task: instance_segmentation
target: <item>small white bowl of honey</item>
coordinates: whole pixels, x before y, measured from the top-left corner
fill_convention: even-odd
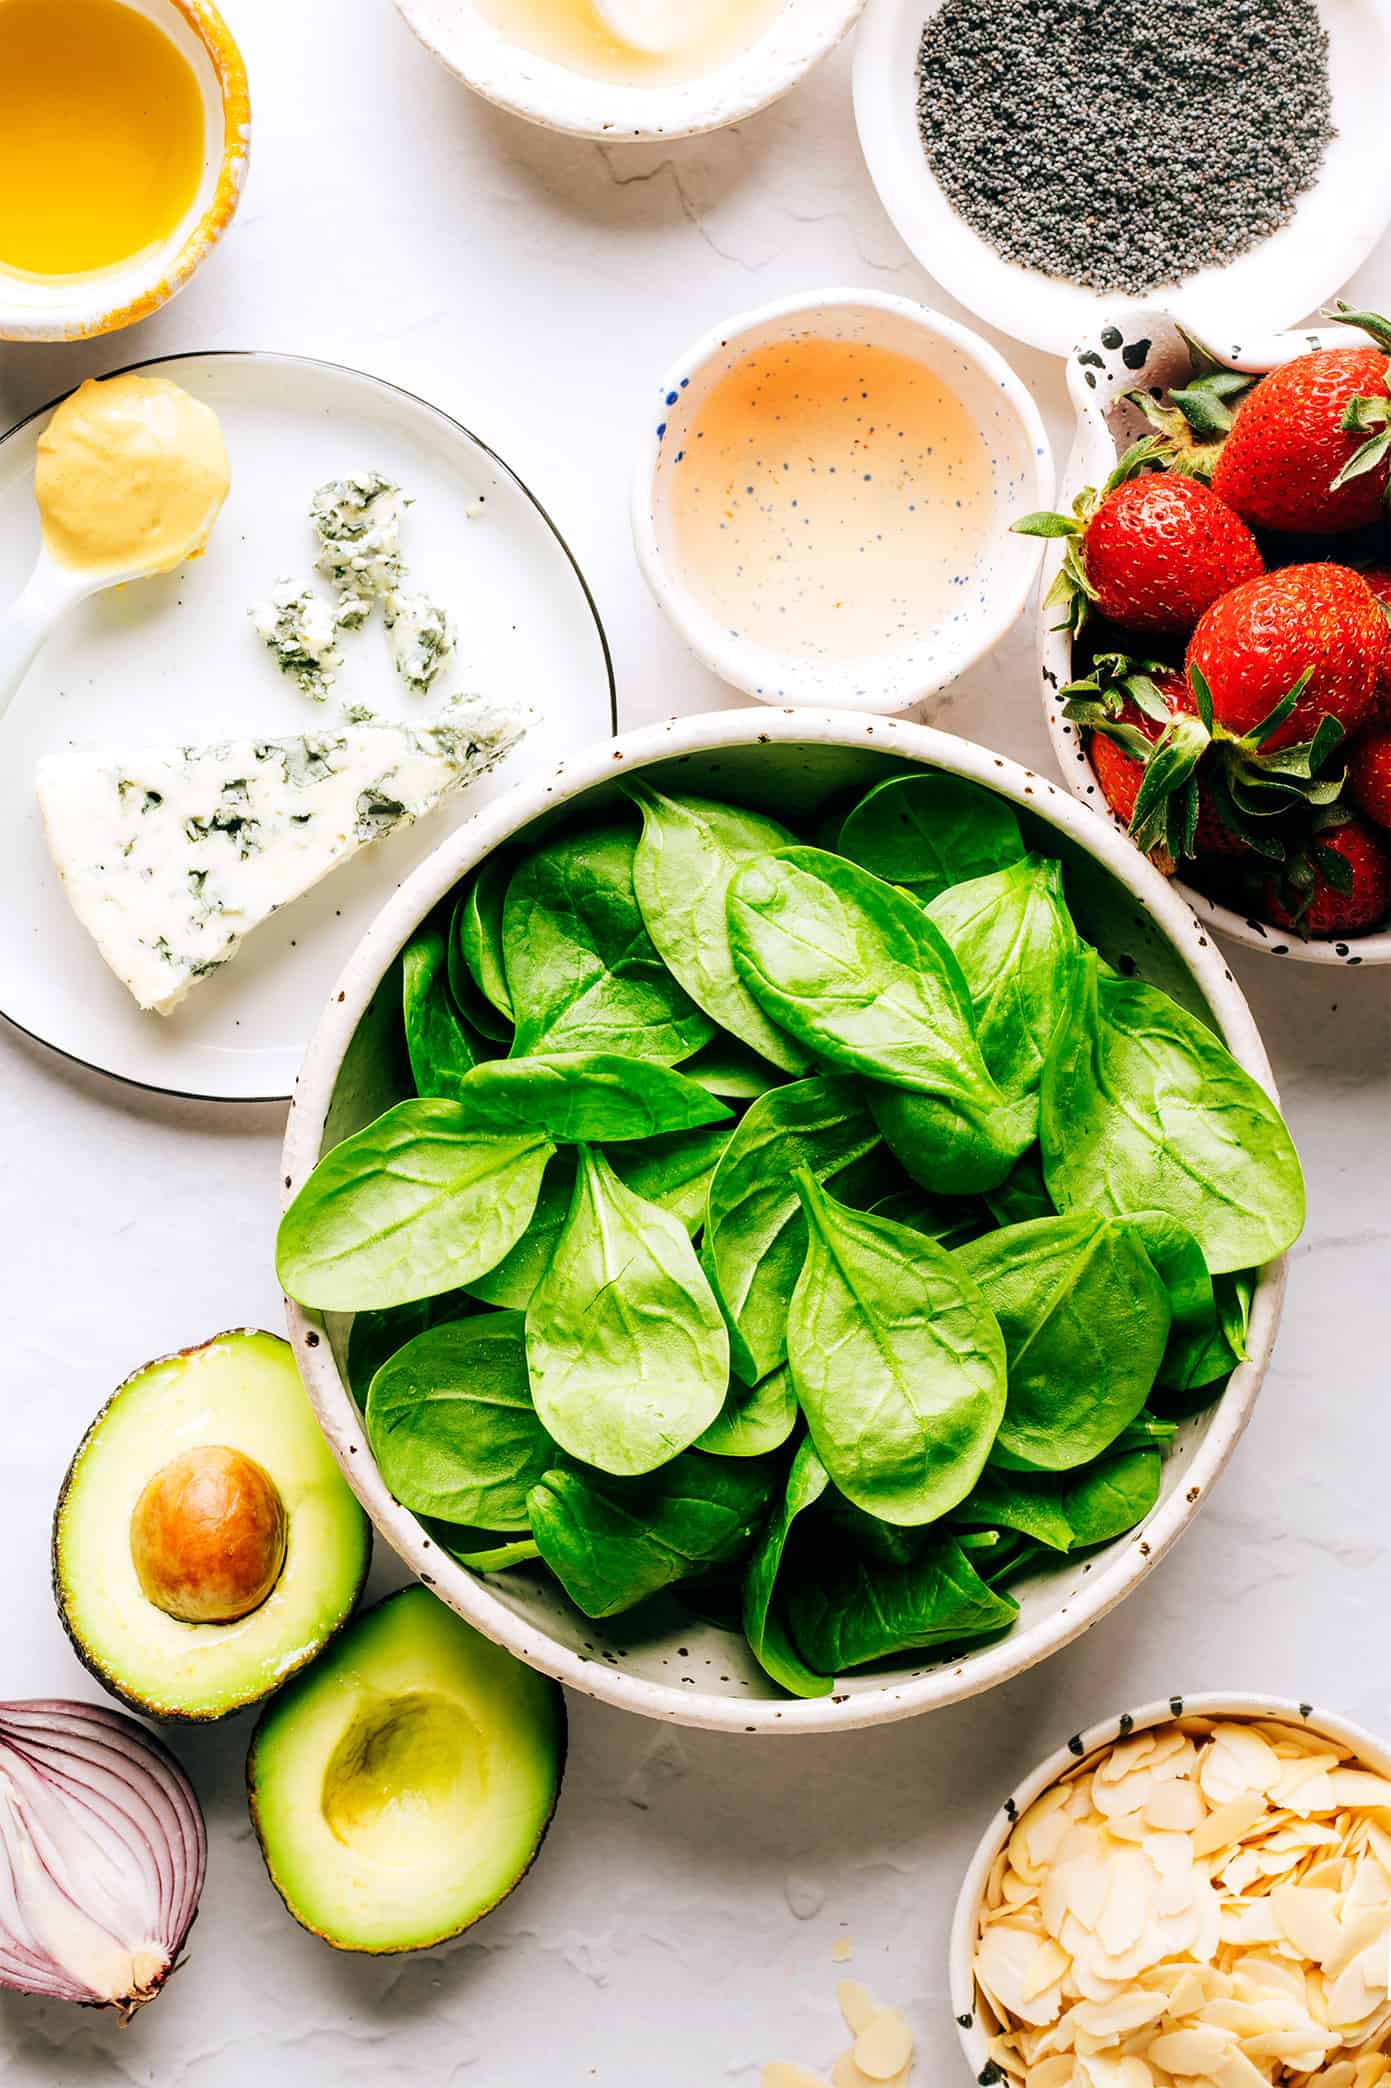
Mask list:
[[[424,45],[458,78],[497,105],[545,127],[602,140],[651,140],[692,135],[739,121],[784,94],[840,41],[862,10],[866,0],[395,0],[400,12]]]
[[[0,0],[0,339],[71,340],[111,331],[145,317],[182,288],[229,223],[239,201],[249,146],[250,114],[245,68],[232,35],[209,0]]]
[[[1001,639],[1021,613],[1039,568],[1038,547],[1010,532],[1013,519],[1051,501],[1054,478],[1049,442],[1032,396],[1000,355],[972,331],[908,299],[855,289],[826,291],[769,305],[712,330],[677,361],[654,399],[633,489],[633,526],[639,563],[658,602],[699,657],[721,678],[765,702],[897,714],[940,692]]]

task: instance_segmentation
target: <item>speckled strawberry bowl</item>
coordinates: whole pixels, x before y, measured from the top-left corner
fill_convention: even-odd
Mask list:
[[[1065,468],[1058,507],[1066,512],[1084,488],[1102,486],[1126,450],[1154,430],[1129,395],[1143,390],[1156,399],[1189,378],[1195,365],[1192,345],[1171,315],[1152,308],[1136,308],[1119,315],[1078,346],[1068,362],[1068,384],[1077,417],[1073,447]],[[1055,539],[1045,560],[1038,631],[1045,717],[1064,778],[1075,795],[1124,831],[1125,823],[1108,804],[1091,757],[1086,731],[1068,716],[1063,692],[1085,667],[1089,655],[1061,623],[1062,611],[1045,600],[1063,565],[1068,542]],[[1222,896],[1221,878],[1203,890],[1187,873],[1174,882],[1202,921],[1223,936],[1248,948],[1307,963],[1354,966],[1391,963],[1391,923],[1357,934],[1303,937]],[[1337,326],[1207,344],[1222,365],[1256,376],[1278,369],[1313,350],[1366,344],[1363,336]],[[1154,650],[1154,641],[1136,631],[1126,649],[1136,656]],[[1324,539],[1327,551],[1335,551],[1340,539]]]
[[[1271,1072],[1248,1008],[1212,940],[1167,882],[1130,844],[1049,782],[980,747],[924,727],[841,712],[746,710],[689,718],[598,746],[556,771],[516,790],[453,835],[390,899],[339,980],[308,1051],[291,1111],[281,1182],[290,1203],[326,1151],[403,1098],[398,1032],[402,949],[456,882],[506,844],[533,839],[579,810],[616,804],[625,780],[639,772],[662,788],[729,795],[814,825],[824,810],[887,775],[921,767],[982,785],[1011,805],[1038,846],[1062,860],[1077,924],[1115,967],[1159,985],[1214,1028],[1249,1075],[1270,1091]],[[302,1376],[333,1451],[363,1505],[406,1565],[475,1626],[541,1671],[602,1700],[656,1719],[732,1732],[828,1732],[888,1722],[971,1696],[1021,1672],[1078,1636],[1136,1587],[1190,1523],[1249,1419],[1274,1342],[1283,1288],[1283,1263],[1270,1262],[1258,1274],[1246,1336],[1247,1354],[1216,1403],[1182,1423],[1165,1460],[1158,1504],[1126,1537],[1018,1585],[1021,1612],[1012,1633],[965,1654],[908,1654],[847,1678],[832,1694],[795,1701],[781,1694],[735,1636],[677,1603],[595,1624],[570,1607],[555,1584],[519,1565],[511,1575],[475,1574],[456,1561],[386,1487],[347,1377],[350,1314],[289,1307],[289,1328]]]

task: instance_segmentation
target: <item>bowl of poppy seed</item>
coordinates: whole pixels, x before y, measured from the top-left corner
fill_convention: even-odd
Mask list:
[[[871,0],[858,32],[854,86],[860,144],[884,206],[918,261],[962,304],[1007,335],[1064,355],[1129,300],[1160,303],[1196,335],[1227,337],[1235,315],[1252,338],[1290,326],[1318,307],[1370,252],[1391,216],[1391,185],[1368,177],[1381,160],[1385,81],[1391,68],[1391,17],[1383,0],[1234,0],[1217,15],[1203,0]]]
[[[1226,939],[1282,958],[1353,967],[1391,963],[1391,581],[1385,518],[1391,467],[1391,321],[1335,306],[1336,323],[1298,332],[1201,342],[1162,311],[1132,307],[1100,325],[1067,365],[1078,424],[1057,513],[1023,518],[1014,526],[1049,541],[1039,614],[1039,655],[1045,716],[1061,771],[1077,797],[1108,816],[1172,878],[1204,924]]]

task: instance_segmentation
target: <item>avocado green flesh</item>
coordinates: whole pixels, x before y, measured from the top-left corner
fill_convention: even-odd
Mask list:
[[[54,1532],[54,1585],[66,1628],[85,1663],[107,1687],[137,1708],[168,1718],[213,1719],[263,1698],[317,1653],[353,1610],[370,1560],[370,1526],[333,1460],[297,1374],[288,1343],[264,1332],[237,1332],[147,1366],[121,1386],[92,1426],[73,1460],[58,1507]],[[264,1603],[232,1623],[192,1624],[168,1616],[147,1599],[137,1579],[130,1548],[131,1515],[148,1480],[180,1451],[213,1443],[239,1450],[260,1464],[274,1482],[287,1512],[287,1547],[284,1568]]]
[[[504,1898],[528,1870],[549,1824],[563,1773],[566,1717],[559,1688],[480,1636],[421,1586],[400,1592],[358,1618],[316,1665],[289,1685],[263,1713],[252,1743],[247,1772],[253,1816],[271,1877],[295,1918],[339,1948],[382,1953],[429,1946],[461,1932]]]

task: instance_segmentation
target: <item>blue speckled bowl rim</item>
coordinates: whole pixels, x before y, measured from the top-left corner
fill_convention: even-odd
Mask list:
[[[1009,2079],[988,2054],[989,2038],[981,2022],[972,1967],[977,1913],[994,1863],[1019,1818],[1046,1790],[1093,1754],[1134,1733],[1182,1716],[1274,1719],[1295,1726],[1302,1724],[1350,1749],[1380,1774],[1391,1777],[1391,1745],[1349,1720],[1305,1700],[1289,1699],[1260,1691],[1181,1693],[1113,1714],[1071,1736],[1008,1794],[994,1815],[965,1874],[953,1917],[949,1949],[949,1995],[954,2024],[970,2071],[979,2088],[998,2088]]]

